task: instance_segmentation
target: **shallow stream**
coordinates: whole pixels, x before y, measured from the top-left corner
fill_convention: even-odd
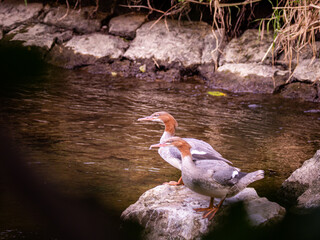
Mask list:
[[[7,85],[0,90],[0,124],[11,131],[16,144],[28,157],[28,164],[44,181],[58,186],[64,194],[81,197],[92,196],[103,205],[113,209],[119,214],[130,204],[134,203],[143,192],[166,181],[179,179],[180,173],[160,158],[156,150],[148,150],[149,146],[158,142],[164,129],[163,125],[156,123],[143,123],[135,121],[140,117],[147,116],[156,111],[168,111],[176,118],[179,124],[176,135],[183,137],[193,137],[207,141],[226,158],[244,171],[251,171],[262,169],[266,171],[266,177],[253,185],[260,195],[275,199],[276,192],[284,180],[307,159],[311,158],[320,147],[320,104],[303,102],[268,95],[226,92],[227,96],[215,97],[208,94],[211,89],[202,84],[192,81],[179,83],[151,82],[130,78],[113,77],[101,75],[91,75],[81,71],[49,68],[39,75],[22,79],[17,83]],[[28,217],[16,215],[21,203],[4,191],[2,202],[5,206],[0,214],[2,221],[6,223],[5,229],[18,229],[28,222]],[[5,190],[6,181],[0,178],[0,188]]]

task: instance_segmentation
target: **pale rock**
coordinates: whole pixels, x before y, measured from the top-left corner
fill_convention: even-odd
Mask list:
[[[127,42],[120,38],[115,36],[97,33],[75,36],[69,41],[61,45],[55,45],[46,57],[46,61],[54,65],[63,67],[71,69],[77,67],[87,66],[96,63],[98,59],[103,57],[110,58],[114,59],[122,57],[125,50],[128,46]]]
[[[302,166],[293,172],[288,179],[285,180],[281,187],[280,194],[290,203],[295,205],[299,209],[307,209],[311,208],[320,207],[320,193],[319,195],[320,187],[320,174],[319,176],[320,168],[320,150],[318,150],[312,158],[304,162]]]
[[[275,203],[269,201],[265,198],[260,198],[253,188],[246,188],[234,197],[227,199],[215,218],[214,222],[202,217],[202,213],[193,211],[193,208],[208,207],[210,198],[206,196],[200,195],[190,190],[184,186],[177,186],[161,185],[149,190],[142,195],[137,202],[131,205],[122,213],[121,218],[125,221],[136,221],[144,227],[143,237],[146,239],[199,239],[209,232],[219,219],[219,215],[228,213],[223,209],[229,205],[236,202],[243,201],[248,214],[249,220],[253,226],[257,226],[281,219],[284,215],[285,209]],[[215,205],[219,202],[215,200]]]
[[[300,81],[308,81],[315,82],[320,81],[320,59],[313,59],[315,60],[309,59],[305,59],[301,61],[300,61],[293,73],[293,77]]]
[[[238,38],[233,38],[226,46],[222,55],[221,56],[219,65],[221,66],[227,63],[259,63],[263,58],[272,44],[273,42],[273,33],[267,33],[265,32],[262,39],[258,29],[248,29]],[[271,51],[263,63],[270,64],[272,59]]]
[[[143,24],[136,32],[136,36],[130,45],[129,49],[125,52],[124,56],[132,60],[145,59],[153,59],[159,63],[164,65],[173,63],[177,63],[182,67],[188,67],[195,65],[206,63],[213,63],[217,62],[218,53],[216,54],[212,51],[216,49],[216,39],[213,35],[212,28],[207,23],[201,22],[189,22],[170,20],[162,20],[158,22],[153,21]],[[223,39],[223,35],[219,35],[218,31],[215,31],[219,44]]]
[[[124,37],[129,39],[133,39],[135,37],[136,31],[146,20],[146,15],[139,14],[135,13],[130,13],[122,15],[112,18],[109,23],[109,33],[113,35]]]
[[[212,86],[216,88],[222,88],[230,91],[237,92],[243,92],[266,93],[272,93],[281,86],[284,85],[289,76],[289,72],[281,69],[275,66],[264,65],[256,63],[237,63],[239,64],[231,63],[227,63],[217,69],[216,77],[212,79]]]
[[[85,55],[89,55],[93,56],[97,58],[105,57],[107,56],[111,58],[118,58],[122,56],[124,52],[124,50],[128,47],[128,43],[118,37],[103,34],[99,33],[94,33],[92,34],[75,36],[69,41],[65,45],[65,47],[72,49],[75,53],[79,53]]]
[[[229,63],[222,66],[217,69],[218,72],[228,71],[229,72],[237,74],[241,77],[247,77],[250,75],[256,75],[258,76],[271,78],[274,77],[275,73],[277,72],[281,74],[281,75],[285,75],[287,73],[284,71],[282,71],[276,67],[266,65],[262,65],[257,63],[252,63],[248,64],[244,63],[232,64]]]
[[[92,33],[101,30],[101,21],[109,15],[107,13],[97,12],[97,16],[95,18],[91,18],[90,15],[95,9],[95,7],[83,7],[79,10],[69,9],[67,14],[67,8],[64,6],[60,6],[56,8],[50,8],[48,12],[42,21],[46,24],[52,25],[63,28],[76,31],[78,33]]]
[[[61,43],[68,40],[72,38],[72,32],[59,29],[55,27],[42,24],[34,24],[36,25],[26,26],[22,25],[8,33],[8,35],[13,35],[13,38],[11,38],[11,41],[22,41],[24,46],[34,46],[43,48],[49,51],[55,42],[59,42]]]
[[[28,22],[30,20],[37,17],[40,13],[43,7],[43,4],[39,3],[28,3],[27,5],[22,1],[6,1],[4,2],[0,2],[0,27],[2,27],[5,31],[9,31],[13,29],[19,25],[19,24]]]
[[[297,53],[294,49],[292,52],[292,54],[291,58],[288,54],[286,56],[285,52],[283,52],[281,53],[278,60],[276,60],[278,64],[279,63],[287,66],[289,65],[290,57],[291,59],[291,63],[293,68],[295,68],[298,64],[299,63],[304,60],[310,60],[308,61],[312,62],[311,60],[319,56],[320,54],[320,41],[315,41],[313,46],[308,44],[303,47],[303,48],[299,50],[298,55]]]

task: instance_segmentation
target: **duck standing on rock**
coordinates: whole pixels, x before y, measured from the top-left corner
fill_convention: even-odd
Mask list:
[[[223,161],[217,161],[213,164],[207,161],[201,161],[197,162],[193,161],[192,156],[190,151],[191,147],[189,143],[178,137],[172,137],[158,144],[151,145],[150,148],[160,148],[175,147],[180,151],[182,160],[181,168],[183,181],[185,186],[197,193],[211,197],[209,207],[207,208],[198,208],[193,210],[205,213],[203,216],[211,220],[222,205],[225,199],[234,196],[245,188],[251,183],[264,178],[264,170],[259,170],[254,172],[248,173],[241,172],[240,169],[231,166]],[[220,198],[221,200],[217,206],[213,205],[214,198]]]
[[[196,139],[192,138],[183,138],[191,147],[191,153],[193,161],[197,162],[202,160],[211,161],[219,161],[228,163],[232,164],[230,161],[222,157],[220,153],[213,149],[211,145],[201,140]],[[175,135],[175,130],[178,125],[177,121],[176,121],[172,115],[166,112],[156,112],[151,115],[143,118],[139,118],[138,121],[145,121],[162,122],[165,126],[165,130],[162,136],[161,135],[160,143],[162,143]],[[181,155],[177,148],[173,147],[160,147],[158,151],[159,155],[166,161],[173,166],[181,171]],[[171,181],[167,184],[171,185],[178,185],[183,184],[181,177],[178,181],[179,182]]]

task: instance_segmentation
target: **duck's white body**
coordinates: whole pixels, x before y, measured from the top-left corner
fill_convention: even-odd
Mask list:
[[[204,141],[192,138],[182,138],[190,144],[191,148],[192,160],[196,162],[204,160],[213,161],[213,165],[217,161],[221,161],[226,162],[232,164],[230,161],[222,157],[222,155],[212,148],[212,146]],[[175,129],[178,125],[176,121],[173,116],[166,112],[156,112],[150,116],[138,119],[140,121],[147,121],[162,122],[165,126],[165,130],[160,139],[160,143],[161,143],[172,137],[174,137],[175,133]],[[179,150],[173,147],[166,148],[159,148],[158,152],[161,157],[167,162],[174,167],[181,170],[181,161],[182,163],[181,156]]]

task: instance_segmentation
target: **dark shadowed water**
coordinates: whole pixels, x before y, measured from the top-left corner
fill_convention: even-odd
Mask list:
[[[193,137],[207,141],[226,158],[244,171],[251,171],[262,169],[266,171],[266,178],[253,185],[261,196],[266,196],[273,199],[282,182],[307,159],[311,158],[320,146],[320,105],[285,99],[269,95],[227,93],[226,97],[215,97],[207,94],[210,89],[201,84],[189,82],[181,83],[146,82],[142,80],[87,74],[83,72],[51,68],[38,76],[25,79],[1,89],[0,122],[2,127],[10,129],[16,144],[27,156],[28,166],[40,175],[43,182],[57,186],[64,194],[79,197],[93,196],[100,204],[115,210],[119,214],[129,205],[135,202],[143,192],[166,181],[179,179],[180,173],[161,159],[155,150],[148,150],[150,145],[158,142],[164,128],[160,123],[146,123],[136,122],[138,118],[149,115],[156,111],[168,111],[176,118],[179,124],[176,135],[183,137]],[[19,212],[22,205],[18,198],[4,191],[2,201],[4,205],[0,214],[2,229],[18,229],[29,224],[29,218]],[[6,180],[1,179],[0,188],[5,189]]]

